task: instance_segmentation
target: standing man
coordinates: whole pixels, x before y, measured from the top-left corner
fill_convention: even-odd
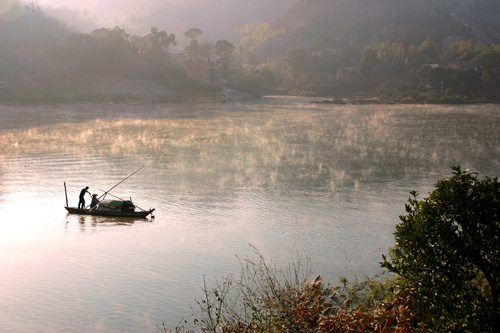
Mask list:
[[[83,210],[85,207],[85,201],[84,197],[86,193],[89,193],[90,196],[90,193],[88,191],[89,187],[88,186],[81,190],[79,197],[79,200],[78,209],[80,209],[80,206]]]

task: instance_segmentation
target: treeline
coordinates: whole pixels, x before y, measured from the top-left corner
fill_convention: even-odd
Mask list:
[[[415,90],[408,96],[407,101],[433,98],[462,99],[495,98],[500,87],[500,45],[493,44],[489,45],[472,41],[461,41],[442,47],[427,38],[423,43],[405,48],[401,43],[389,42],[368,46],[363,50],[357,68],[361,80],[370,83],[370,87],[378,90],[388,96],[396,94],[403,97],[405,90]]]
[[[103,93],[89,88],[99,77],[141,80],[152,82],[175,91],[182,91],[176,98],[188,98],[206,94],[211,99],[223,84],[244,91],[255,97],[266,91],[266,84],[273,80],[258,80],[259,74],[243,72],[234,55],[235,47],[231,42],[224,40],[198,42],[198,38],[204,33],[199,28],[191,28],[184,33],[184,37],[190,41],[183,53],[178,56],[172,54],[171,50],[178,43],[175,35],[151,26],[150,31],[142,36],[131,35],[118,26],[93,30],[91,33],[72,33],[62,24],[45,15],[39,8],[32,5],[26,6],[17,1],[8,1],[9,5],[5,16],[11,19],[0,21],[0,102],[42,103],[47,102],[134,102],[146,101],[161,102],[172,100],[167,94],[144,95],[127,93]],[[202,60],[218,66],[220,79],[216,84],[202,84],[187,76],[183,60],[188,57]]]
[[[187,78],[182,61],[171,55],[171,48],[177,44],[176,35],[154,27],[143,36],[131,35],[118,26],[93,30],[91,33],[72,33],[61,23],[47,16],[38,7],[23,5],[20,1],[7,0],[5,20],[0,21],[0,101],[36,103],[43,102],[82,102],[86,101],[103,102],[126,102],[143,100],[143,96],[116,93],[112,95],[92,91],[89,87],[96,78],[105,77],[153,81],[160,85],[174,89],[193,89],[197,92],[214,91],[215,87],[207,87]],[[200,46],[195,38],[203,33],[198,29],[189,29],[184,36],[192,41],[186,49],[188,55],[211,60],[218,59],[223,71],[229,70],[229,53],[234,50],[233,44],[227,41],[207,42]],[[156,96],[157,101],[162,101],[165,96]]]
[[[290,48],[290,32],[285,28],[278,28],[266,23],[249,25],[239,31],[238,43],[234,44],[226,40],[198,42],[203,30],[196,28],[188,29],[183,35],[189,42],[182,57],[199,58],[217,65],[220,78],[216,85],[202,85],[187,77],[182,61],[171,55],[171,48],[177,44],[176,35],[154,27],[144,36],[132,36],[120,27],[97,29],[88,34],[72,33],[63,25],[47,16],[34,5],[26,6],[17,1],[7,0],[6,20],[0,21],[0,101],[29,102],[107,101],[111,97],[89,91],[88,87],[96,77],[112,77],[152,81],[175,90],[189,90],[191,94],[217,91],[222,84],[256,97],[266,94],[308,95],[330,97],[361,94],[378,95],[384,102],[419,102],[454,103],[498,100],[500,95],[500,45],[471,40],[463,40],[441,45],[428,37],[417,43],[411,43],[411,39],[379,41],[374,43],[331,48],[331,42]],[[112,101],[134,101],[143,98],[128,94],[111,96]],[[166,101],[161,96],[156,101]]]
[[[353,48],[347,49],[293,49],[287,52],[284,58],[249,67],[251,75],[263,77],[264,73],[267,81],[260,80],[259,89],[264,92],[329,96],[363,93],[380,96],[383,100],[408,103],[415,102],[456,103],[483,100],[498,100],[500,90],[500,45],[483,43],[479,41],[458,41],[442,47],[428,38],[418,45],[411,44],[405,47],[403,43],[388,41],[366,46],[360,51]]]
[[[466,1],[462,0],[426,1],[355,0],[349,1],[336,0],[322,1],[295,0],[279,18],[270,22],[248,24],[236,32],[236,45],[243,55],[244,62],[250,65],[272,70],[279,82],[280,92],[292,94],[313,94],[323,96],[357,93],[377,94],[386,99],[394,101],[429,101],[442,102],[484,99],[495,99],[498,94],[497,66],[498,56],[497,46],[500,41],[497,18],[500,12],[499,3],[491,0]],[[428,69],[419,72],[423,65],[431,65]]]
[[[87,87],[95,77],[112,76],[116,77],[153,80],[166,85],[172,85],[184,79],[182,71],[173,64],[167,53],[169,45],[176,45],[175,35],[154,28],[144,37],[132,36],[119,27],[97,29],[88,34],[72,33],[62,24],[44,14],[38,7],[24,5],[17,1],[7,1],[5,19],[0,24],[0,99],[5,102],[62,102],[107,99],[99,94],[89,95]],[[113,96],[117,100],[131,100],[133,96]]]

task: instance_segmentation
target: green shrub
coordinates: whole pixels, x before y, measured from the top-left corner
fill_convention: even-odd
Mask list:
[[[409,291],[411,296],[419,302],[420,307],[426,309],[429,324],[438,331],[470,332],[500,332],[499,296],[500,276],[500,184],[496,178],[479,179],[476,173],[463,171],[457,166],[453,168],[453,178],[438,180],[435,190],[426,198],[420,201],[417,198],[417,192],[411,192],[413,196],[406,207],[407,215],[401,216],[395,232],[396,246],[390,250],[390,261],[384,256],[383,266],[399,276],[398,283],[401,288]]]

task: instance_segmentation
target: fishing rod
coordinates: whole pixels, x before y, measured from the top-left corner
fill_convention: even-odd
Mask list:
[[[104,197],[113,189],[135,174],[143,168],[145,167],[143,166],[128,176],[112,187],[107,191],[103,191],[105,192],[97,199],[99,200],[103,197]]]
[[[142,166],[134,172],[128,176],[112,187],[107,191],[103,191],[105,192],[97,199],[99,200],[103,197],[105,197],[108,193],[110,191],[119,185],[132,176],[142,169],[145,166]],[[93,207],[86,213],[86,215],[90,213],[92,211],[97,207],[97,205]]]

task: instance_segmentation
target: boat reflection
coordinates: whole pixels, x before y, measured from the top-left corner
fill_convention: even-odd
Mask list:
[[[66,232],[71,233],[81,232],[84,233],[92,233],[102,231],[109,228],[118,227],[129,227],[140,224],[147,224],[152,223],[155,219],[141,218],[119,217],[84,215],[76,215],[67,213],[65,219],[65,228]]]

